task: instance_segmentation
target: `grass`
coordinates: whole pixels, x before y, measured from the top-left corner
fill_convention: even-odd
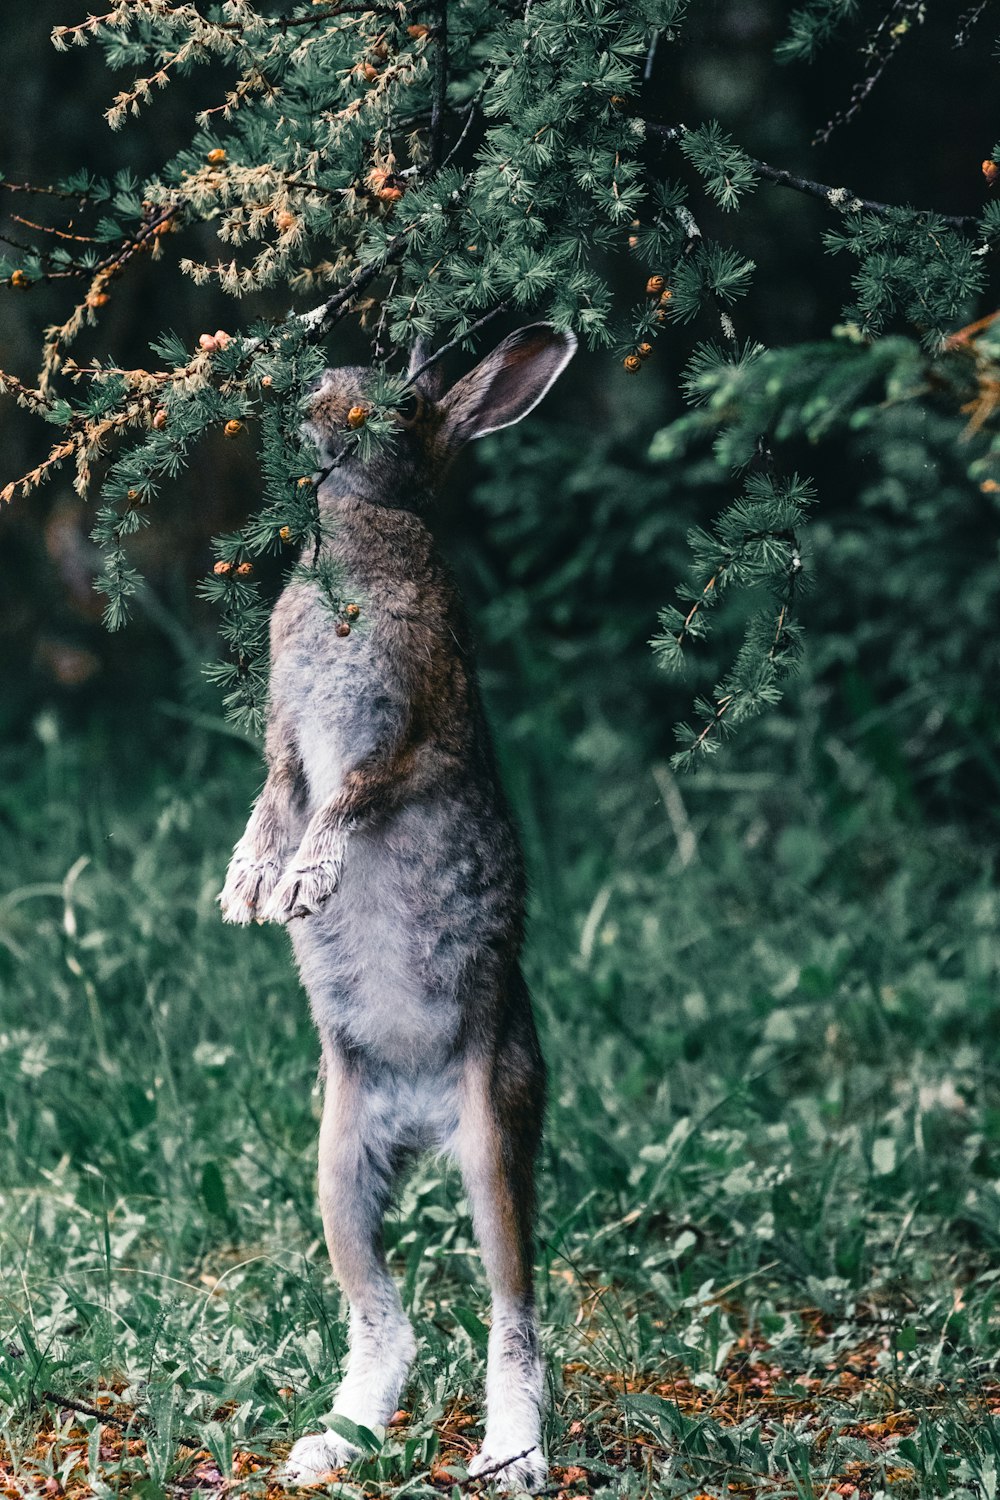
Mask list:
[[[508,725],[503,748],[535,878],[529,969],[553,1080],[542,1180],[537,1282],[552,1384],[548,1428],[555,1492],[641,1497],[997,1494],[1000,1394],[994,1371],[1000,1277],[999,893],[984,858],[956,831],[919,827],[853,748],[815,742],[795,775],[734,767],[675,785],[608,728],[572,734],[543,712]],[[256,752],[213,726],[157,713],[145,741],[96,728],[66,736],[51,713],[4,763],[0,806],[0,1492],[59,1496],[277,1494],[274,1464],[330,1408],[345,1348],[344,1310],[327,1270],[314,1191],[317,1047],[281,931],[225,929],[212,899],[261,774]],[[408,1182],[388,1226],[388,1248],[422,1347],[401,1418],[338,1488],[353,1495],[453,1493],[477,1440],[488,1302],[457,1179],[427,1160]]]

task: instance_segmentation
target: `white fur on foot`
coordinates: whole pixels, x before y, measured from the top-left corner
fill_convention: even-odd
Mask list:
[[[482,1477],[484,1481],[495,1486],[498,1490],[524,1492],[532,1494],[543,1488],[547,1477],[547,1465],[540,1447],[536,1446],[526,1453],[516,1449],[508,1454],[490,1452],[485,1448],[470,1462],[468,1470],[470,1477]]]
[[[500,1490],[534,1492],[544,1486],[548,1471],[541,1445],[541,1415],[544,1381],[536,1319],[530,1300],[494,1294],[488,1350],[486,1389],[486,1426],[482,1450],[469,1467],[469,1475],[477,1475]]]
[[[358,1425],[370,1428],[385,1427],[398,1407],[402,1390],[416,1347],[412,1329],[401,1308],[394,1288],[389,1285],[386,1307],[365,1316],[352,1309],[350,1327],[350,1354],[346,1373],[337,1395],[333,1410]]]
[[[415,1348],[413,1332],[401,1308],[395,1288],[386,1275],[384,1287],[387,1305],[363,1316],[356,1308],[351,1311],[350,1353],[347,1372],[335,1399],[334,1412],[360,1427],[384,1428],[398,1407],[400,1395]],[[360,1457],[360,1450],[338,1434],[329,1430],[300,1438],[292,1448],[281,1474],[285,1482],[306,1485],[318,1482],[335,1469],[342,1468]]]
[[[359,1450],[331,1430],[301,1437],[291,1449],[280,1476],[287,1483],[311,1484],[321,1480],[333,1470],[343,1468],[359,1456]]]

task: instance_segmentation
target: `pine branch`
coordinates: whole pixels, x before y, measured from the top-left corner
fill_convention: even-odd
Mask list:
[[[734,664],[714,690],[711,701],[699,700],[695,707],[703,726],[679,725],[676,732],[682,747],[671,760],[673,770],[692,770],[702,756],[718,747],[722,736],[781,698],[780,681],[794,669],[799,631],[791,618],[803,567],[797,529],[804,521],[813,492],[796,476],[780,482],[773,479],[773,460],[765,438],[759,438],[742,495],[722,513],[711,534],[696,529],[688,537],[695,559],[692,572],[700,582],[680,587],[679,595],[690,602],[686,614],[671,606],[660,612],[661,633],[650,642],[662,668],[678,672],[684,665],[686,643],[709,635],[710,612],[728,588],[767,589],[775,598],[774,612],[761,611],[750,619]]]
[[[913,208],[861,197],[845,187],[835,187],[800,177],[785,170],[776,168],[756,159],[750,158],[753,169],[761,179],[826,201],[828,205],[847,213],[870,212],[882,218],[898,213],[902,209],[920,217],[933,217],[943,224],[959,230],[973,228],[978,222],[976,216],[942,214],[933,209]]]
[[[146,247],[167,227],[177,222],[188,206],[188,198],[181,197],[151,215],[134,235],[126,237],[117,251],[100,262],[97,269],[116,275],[133,256]]]
[[[48,252],[42,252],[38,257],[47,268],[30,278],[25,284],[29,287],[38,281],[47,282],[70,278],[89,278],[91,283],[85,305],[92,308],[103,304],[95,299],[106,299],[107,283],[121,274],[127,264],[138,254],[151,247],[163,232],[180,218],[188,206],[188,200],[181,198],[149,215],[135,233],[125,235],[114,250],[95,263],[71,261],[58,269],[51,268]],[[45,226],[13,213],[14,221],[62,240],[77,243],[103,243],[98,238],[64,231],[52,226]],[[53,331],[56,337],[47,341],[47,347],[55,350],[64,331],[75,318],[75,313],[69,321]],[[0,239],[25,253],[34,254],[34,250],[1,234]]]
[[[852,215],[866,211],[884,219],[898,213],[907,207],[858,196],[846,187],[836,187],[802,177],[752,157],[746,157],[753,172],[760,179],[824,201],[831,207]],[[930,209],[908,209],[916,216],[934,218],[946,226],[960,230],[974,227],[979,222],[975,216],[946,215]],[[668,143],[677,143],[687,132],[687,127],[680,125],[669,125],[642,118],[647,132]]]
[[[485,82],[468,106],[462,126],[459,133],[441,164],[442,171],[454,160],[466,138],[480,106],[482,95],[485,89]]]
[[[335,4],[319,9],[313,14],[296,17],[282,17],[273,19],[270,23],[284,34],[293,28],[308,26],[349,14],[385,16],[399,18],[398,6],[367,4],[362,0],[351,0],[351,3]]]
[[[295,315],[294,320],[305,328],[305,337],[311,343],[321,342],[338,320],[345,315],[354,299],[378,278],[386,268],[402,258],[406,248],[406,234],[400,234],[393,239],[382,256],[360,267],[347,285],[331,296],[320,306],[307,312]]]

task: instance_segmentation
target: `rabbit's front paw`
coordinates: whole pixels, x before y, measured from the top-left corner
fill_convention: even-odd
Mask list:
[[[336,889],[339,881],[340,867],[339,861],[327,859],[313,864],[293,863],[286,871],[262,911],[263,920],[284,924],[293,918],[316,914]]]
[[[277,885],[281,870],[280,864],[275,859],[255,859],[236,850],[229,865],[224,886],[218,898],[224,922],[245,925],[253,920],[262,920],[262,910]]]

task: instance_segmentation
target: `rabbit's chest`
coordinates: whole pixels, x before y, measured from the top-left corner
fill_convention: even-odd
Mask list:
[[[383,691],[384,666],[372,629],[364,623],[350,627],[349,633],[337,634],[345,623],[313,588],[287,589],[275,611],[277,627],[272,636],[270,701],[291,728],[308,785],[310,805],[314,808],[335,795],[342,783],[345,767],[363,757],[376,744],[378,707]]]

